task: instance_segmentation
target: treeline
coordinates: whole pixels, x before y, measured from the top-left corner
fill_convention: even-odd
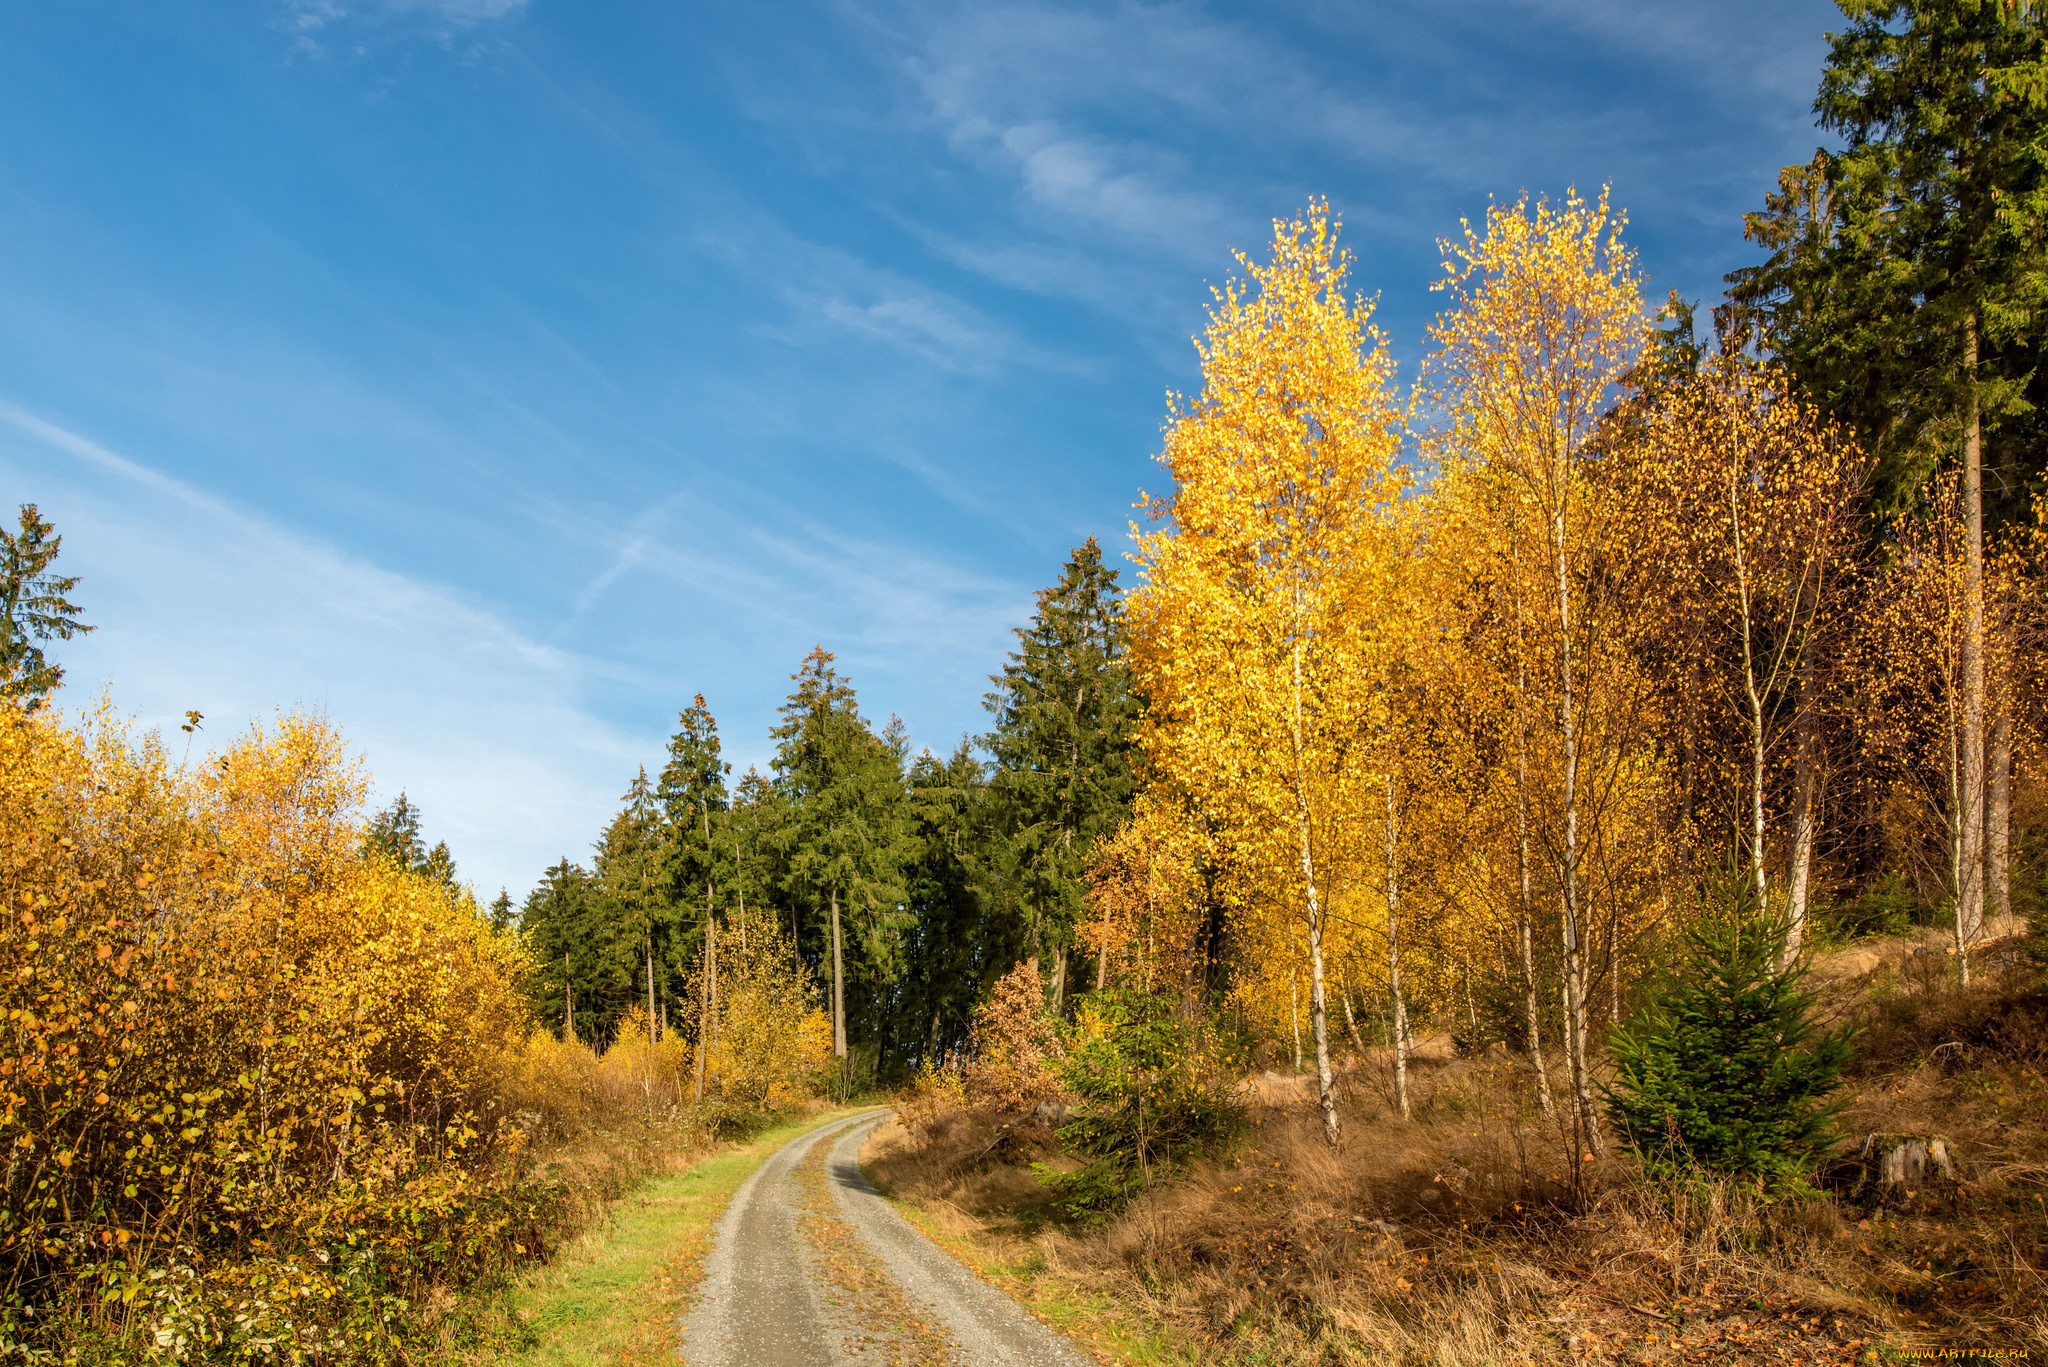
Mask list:
[[[2041,736],[2039,309],[2047,295],[2048,29],[2035,9],[1927,4],[1856,9],[1833,45],[1816,110],[1844,146],[1787,171],[1747,229],[1770,257],[1734,274],[1705,334],[1681,299],[1650,309],[1621,215],[1599,200],[1515,201],[1445,246],[1444,302],[1414,381],[1399,378],[1323,206],[1277,227],[1271,253],[1218,293],[1202,352],[1203,389],[1168,408],[1164,492],[1141,500],[1140,581],[1125,606],[1092,541],[1047,592],[990,698],[992,733],[944,757],[908,754],[899,726],[873,727],[824,649],[806,659],[781,715],[772,770],[730,784],[703,700],[684,714],[661,775],[636,780],[588,869],[564,859],[523,909],[551,1026],[599,1040],[636,1001],[655,1023],[702,1000],[705,927],[746,907],[785,923],[802,960],[844,1005],[839,1050],[886,1074],[962,1047],[972,1006],[1013,963],[1038,959],[1053,1013],[1096,985],[1138,986],[1228,1018],[1272,1057],[1318,1067],[1333,1127],[1331,1048],[1391,1041],[1398,1093],[1417,1020],[1524,1052],[1543,1108],[1562,1105],[1598,1147],[1597,1056],[1691,909],[1738,900],[1781,929],[1787,962],[1815,943],[1938,921],[1953,931],[1959,975],[1977,944],[2041,900],[2036,760]]]
[[[1035,612],[988,697],[992,731],[945,754],[911,753],[898,720],[875,726],[830,652],[820,646],[803,660],[771,735],[776,747],[767,774],[750,769],[733,782],[714,717],[701,694],[681,715],[660,772],[635,776],[587,866],[564,857],[526,899],[519,919],[534,963],[533,1007],[551,1029],[596,1042],[612,1039],[629,1010],[654,1030],[689,1031],[715,989],[708,942],[749,922],[774,921],[827,995],[835,1016],[835,1053],[849,1077],[893,1073],[959,1049],[989,984],[1022,959],[1044,964],[1054,1010],[1070,992],[1094,982],[1096,963],[1075,960],[1078,928],[1086,921],[1086,869],[1098,841],[1126,820],[1133,794],[1132,750],[1138,706],[1131,690],[1117,577],[1092,539],[1075,550],[1056,583],[1039,594]]]

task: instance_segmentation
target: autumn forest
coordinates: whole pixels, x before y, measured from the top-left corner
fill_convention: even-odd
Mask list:
[[[1191,1361],[1562,1361],[1534,1310],[1628,1238],[1659,1251],[1598,1307],[1679,1346],[1719,1281],[1798,1330],[1801,1361],[1853,1361],[1866,1343],[2040,1343],[2038,1149],[1967,1137],[2040,1130],[2043,1009],[2033,929],[2048,912],[2048,635],[2040,359],[2048,258],[2048,20],[2032,5],[1846,5],[1815,107],[1832,148],[1779,173],[1744,226],[1755,253],[1714,304],[1651,293],[1621,206],[1601,187],[1505,197],[1445,231],[1428,335],[1389,339],[1329,202],[1291,208],[1209,299],[1198,389],[1168,397],[1154,482],[1135,495],[1128,543],[1075,546],[991,673],[986,733],[934,754],[867,710],[828,641],[794,664],[767,771],[732,772],[711,703],[685,680],[667,753],[649,756],[601,832],[572,832],[524,902],[476,888],[409,798],[367,811],[368,774],[325,717],[282,715],[203,759],[186,737],[131,734],[106,706],[61,692],[58,643],[87,628],[91,586],[58,575],[58,533],[31,504],[5,542],[7,707],[0,708],[0,1181],[0,1336],[36,1361],[480,1361],[508,1351],[489,1299],[670,1154],[730,1143],[805,1108],[875,1099],[903,1124],[904,1198],[948,1202],[1008,1239],[1058,1238],[1076,1278],[1122,1276]],[[1945,1216],[1871,1186],[1881,1137],[1904,1135],[1957,1191]],[[1251,1168],[1302,1171],[1296,1206],[1223,1215]],[[1333,1229],[1428,1228],[1386,1255],[1303,1232],[1322,1200]],[[1456,1273],[1480,1256],[1546,1272]]]

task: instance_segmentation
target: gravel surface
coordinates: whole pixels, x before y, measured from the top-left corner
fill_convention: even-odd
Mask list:
[[[959,1363],[971,1367],[1092,1367],[1093,1360],[932,1244],[884,1201],[860,1172],[857,1156],[862,1139],[886,1113],[876,1112],[835,1122],[800,1136],[770,1157],[741,1188],[716,1229],[696,1309],[683,1320],[682,1358],[693,1367],[878,1367],[894,1363]],[[817,1214],[805,1214],[805,1179],[816,1192],[816,1165],[804,1180],[805,1159],[819,1143],[832,1144],[823,1162],[827,1181],[845,1224],[826,1220],[846,1241],[858,1237],[860,1250],[815,1245],[822,1229]],[[899,1331],[905,1316],[930,1315],[929,1327],[904,1335]],[[849,1260],[873,1269],[870,1278],[847,1272]]]
[[[801,1135],[766,1160],[737,1192],[717,1227],[695,1310],[683,1320],[682,1358],[693,1367],[832,1367],[844,1358],[833,1350],[816,1282],[795,1230],[793,1173],[815,1143],[852,1125],[874,1122],[874,1116],[855,1116]]]
[[[868,1132],[882,1117],[876,1116],[845,1132],[832,1148],[825,1165],[842,1211],[911,1300],[921,1304],[950,1331],[965,1361],[975,1367],[1095,1367],[1095,1361],[933,1244],[893,1209],[868,1182],[860,1170],[857,1154]]]

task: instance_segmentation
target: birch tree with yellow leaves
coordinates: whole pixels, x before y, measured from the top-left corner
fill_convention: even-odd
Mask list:
[[[1291,916],[1305,936],[1321,1117],[1333,1145],[1338,1128],[1329,1045],[1324,945],[1333,883],[1351,875],[1364,775],[1351,758],[1384,722],[1384,700],[1374,685],[1379,647],[1371,617],[1357,611],[1382,563],[1389,509],[1404,485],[1395,463],[1402,424],[1384,344],[1370,323],[1370,304],[1345,294],[1349,262],[1326,204],[1313,202],[1304,216],[1275,224],[1270,264],[1236,257],[1245,274],[1216,292],[1201,353],[1204,387],[1193,401],[1170,396],[1163,460],[1175,483],[1168,497],[1144,503],[1158,530],[1136,533],[1144,581],[1129,603],[1134,676],[1150,708],[1142,739],[1156,780],[1188,792],[1225,829],[1238,914]],[[1284,889],[1285,906],[1271,906],[1266,888]]]
[[[1804,935],[1821,771],[1816,734],[1821,688],[1818,640],[1833,624],[1858,546],[1864,461],[1853,442],[1795,398],[1783,373],[1736,356],[1720,356],[1636,408],[1614,455],[1630,534],[1660,547],[1665,568],[1655,579],[1659,621],[1650,636],[1656,667],[1686,681],[1700,700],[1733,721],[1742,752],[1721,768],[1740,777],[1728,804],[1738,861],[1746,867],[1758,910],[1785,915],[1784,960],[1797,957]],[[1777,810],[1778,772],[1789,759],[1794,772],[1789,810]],[[1773,889],[1772,850],[1783,851],[1783,890]]]
[[[1588,780],[1604,777],[1587,763],[1586,739],[1620,714],[1607,696],[1607,717],[1588,719],[1588,703],[1603,700],[1600,677],[1615,653],[1614,631],[1623,598],[1603,559],[1593,554],[1603,516],[1601,494],[1587,473],[1616,385],[1629,370],[1642,340],[1643,312],[1633,252],[1622,242],[1623,214],[1572,193],[1557,205],[1525,199],[1489,209],[1483,233],[1467,223],[1461,240],[1443,242],[1446,276],[1436,284],[1451,303],[1433,325],[1429,401],[1442,416],[1444,447],[1457,471],[1502,514],[1491,552],[1527,613],[1527,636],[1549,677],[1523,680],[1540,701],[1559,776],[1554,791],[1545,791],[1561,915],[1567,1061],[1578,1126],[1592,1149],[1602,1145],[1587,1059],[1588,1005],[1586,875]]]

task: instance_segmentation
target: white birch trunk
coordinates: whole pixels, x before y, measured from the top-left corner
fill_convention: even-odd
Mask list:
[[[1395,1086],[1397,1103],[1404,1120],[1412,1116],[1407,1086],[1408,1038],[1406,1011],[1400,976],[1398,818],[1394,778],[1389,773],[1385,778],[1385,820],[1384,857],[1389,983],[1392,1005],[1395,1060]]]

